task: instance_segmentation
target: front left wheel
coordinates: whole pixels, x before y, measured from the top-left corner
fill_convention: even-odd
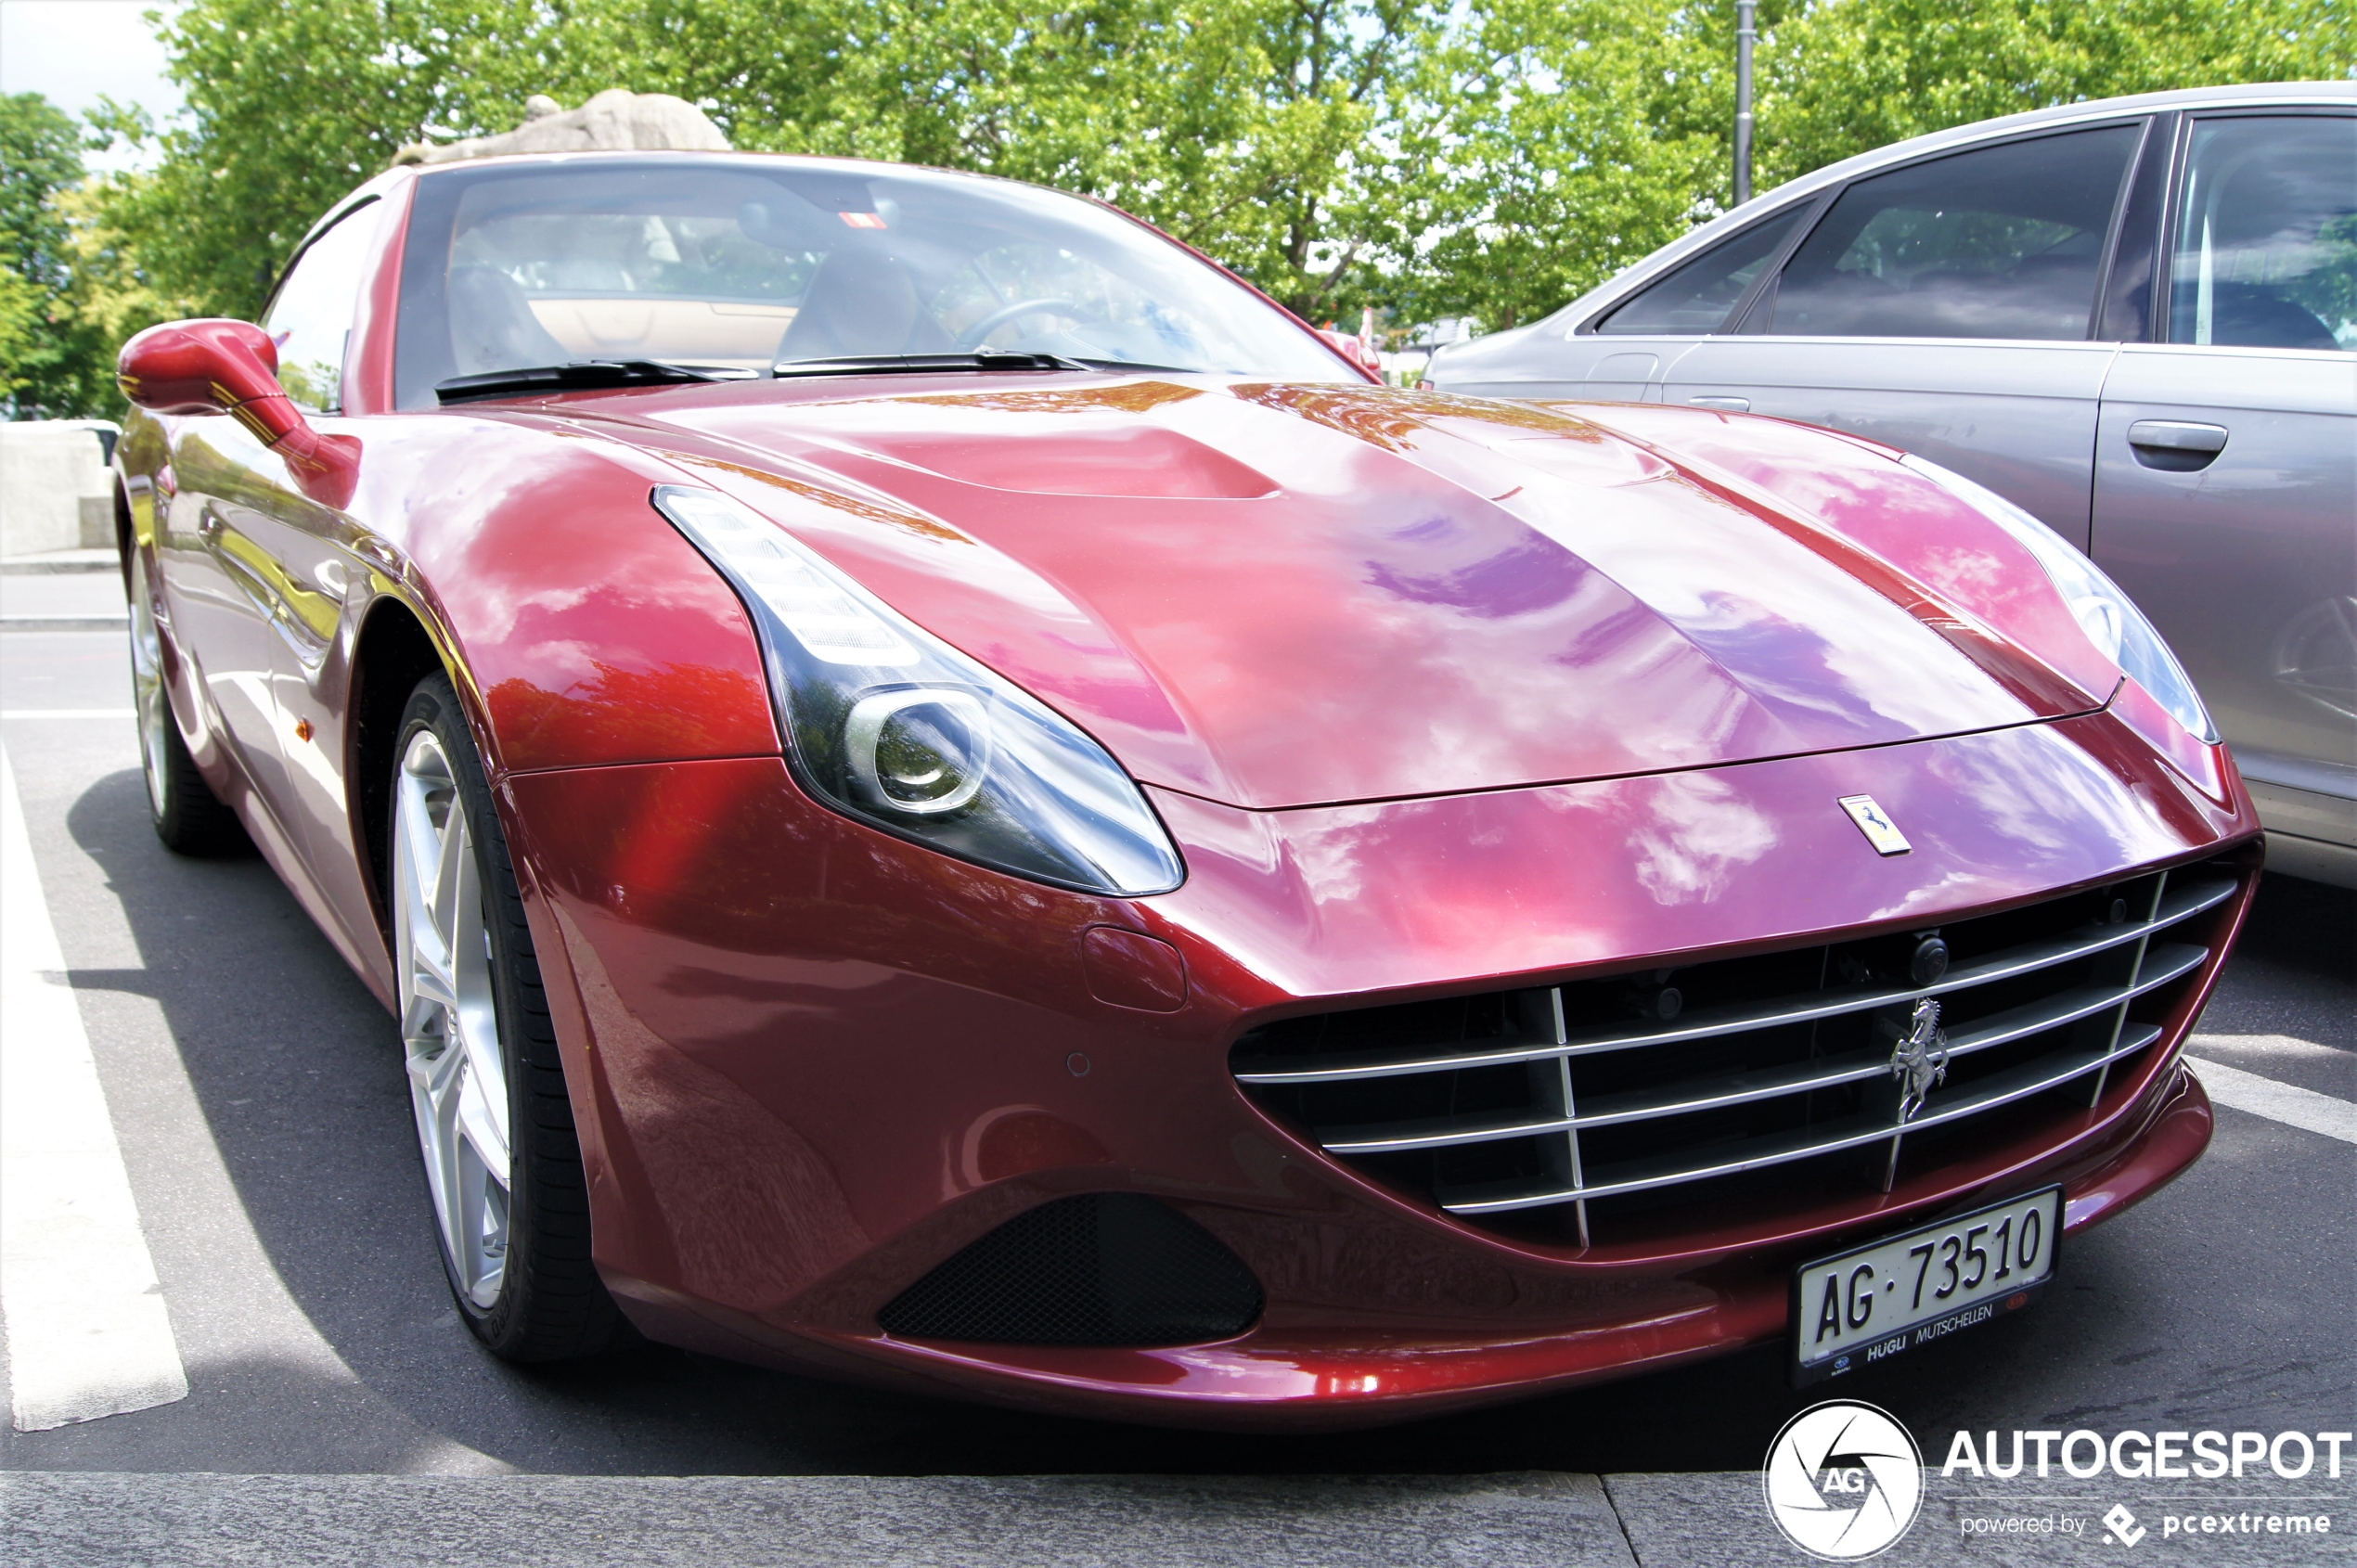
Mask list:
[[[251,853],[251,842],[235,812],[214,795],[183,740],[164,682],[162,644],[144,557],[135,545],[130,555],[128,585],[131,668],[143,770],[153,829],[166,847],[178,854],[199,857],[224,857]]]
[[[435,673],[415,688],[398,731],[392,794],[390,888],[402,1033],[415,1118],[443,1258],[454,1295],[471,1330],[494,1353],[517,1361],[549,1361],[594,1354],[616,1340],[623,1320],[592,1265],[586,1187],[565,1080],[516,880],[482,765],[450,681]]]

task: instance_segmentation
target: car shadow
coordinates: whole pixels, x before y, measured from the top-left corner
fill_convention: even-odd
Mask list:
[[[67,821],[73,839],[108,868],[144,967],[74,975],[78,986],[138,992],[159,1006],[207,1127],[254,1236],[297,1308],[366,1389],[366,1399],[251,1360],[225,1362],[221,1377],[252,1385],[215,1389],[204,1469],[470,1468],[471,1459],[434,1459],[436,1438],[522,1471],[607,1474],[763,1473],[1462,1472],[1501,1471],[1682,1471],[1751,1468],[1785,1418],[1828,1393],[1787,1388],[1777,1346],[1578,1391],[1372,1432],[1288,1438],[1189,1433],[1050,1418],[799,1378],[646,1344],[582,1363],[518,1369],[485,1355],[458,1321],[435,1253],[393,1022],[260,862],[191,862],[163,852],[149,830],[137,771],[102,778],[74,802]],[[2054,1401],[2054,1367],[2120,1337],[2117,1302],[2170,1295],[2169,1265],[2108,1227],[2073,1250],[2068,1286],[2021,1316],[1845,1382],[1836,1392],[1886,1404],[1907,1419],[1974,1420],[2012,1428]],[[115,1441],[91,1437],[109,1468],[160,1469]],[[116,1427],[125,1443],[169,1420],[154,1411]],[[2283,943],[2304,954],[2308,924],[2287,916]],[[2170,1343],[2168,1322],[2135,1327],[2141,1343]]]
[[[2357,984],[2357,892],[2272,872],[2262,878],[2260,890],[2247,920],[2236,954],[2229,964],[2251,962],[2347,987]]]

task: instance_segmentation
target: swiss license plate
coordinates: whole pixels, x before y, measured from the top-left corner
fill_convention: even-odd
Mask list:
[[[2062,1219],[2062,1189],[2054,1187],[1803,1266],[1794,1275],[1792,1381],[1797,1387],[1875,1364],[2023,1306],[2053,1278]]]

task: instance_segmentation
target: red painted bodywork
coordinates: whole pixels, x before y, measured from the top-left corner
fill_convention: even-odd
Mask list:
[[[1660,408],[1548,409],[1381,389],[1052,373],[764,381],[389,411],[400,222],[364,286],[341,417],[312,425],[354,451],[350,494],[325,499],[258,431],[186,411],[135,417],[120,449],[138,549],[150,552],[175,713],[202,769],[377,993],[393,991],[366,840],[356,706],[385,616],[413,619],[457,680],[496,789],[559,1030],[590,1180],[598,1262],[632,1317],[655,1337],[752,1359],[1063,1410],[1210,1424],[1359,1425],[1677,1362],[1781,1335],[1794,1262],[1972,1200],[2062,1180],[2073,1229],[2116,1215],[2200,1153],[2209,1112],[2174,1057],[2241,918],[2250,886],[2210,919],[2211,961],[2141,1073],[2115,1076],[2093,1111],[1927,1176],[1810,1213],[1730,1208],[1709,1233],[1578,1253],[1484,1232],[1354,1174],[1253,1106],[1227,1066],[1241,1033],[1283,1012],[1492,990],[1918,926],[2200,858],[2255,839],[2257,819],[2225,752],[2196,742],[2088,644],[2040,568],[2010,537],[1863,443],[1772,421]],[[1139,779],[1187,862],[1183,886],[1143,900],[1075,894],[957,861],[862,826],[804,793],[785,763],[754,634],[732,592],[647,502],[656,483],[711,484],[778,521],[924,627],[1027,688],[1092,734]],[[969,1241],[1047,1198],[1103,1189],[1154,1193],[1221,1237],[1264,1282],[1266,1317],[1233,1343],[1170,1350],[1051,1350],[903,1343],[876,1328],[877,1308]],[[1869,791],[1909,829],[1912,855],[1879,858],[1833,802]],[[227,582],[300,657],[238,642]],[[258,663],[276,707],[235,714],[240,660]],[[419,175],[403,171],[371,188],[398,215]]]
[[[316,432],[277,382],[276,347],[266,333],[248,323],[215,318],[162,324],[138,334],[124,345],[119,359],[119,382],[127,399],[154,412],[177,415],[228,414],[281,458],[299,487],[309,496],[333,507],[350,502],[360,447],[354,437]]]

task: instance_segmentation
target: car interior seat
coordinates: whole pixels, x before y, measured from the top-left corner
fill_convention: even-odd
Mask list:
[[[2326,326],[2312,312],[2269,286],[2247,283],[2221,283],[2213,286],[2211,343],[2224,345],[2333,351],[2340,347]]]
[[[564,364],[576,357],[538,322],[522,288],[503,271],[487,265],[453,266],[447,282],[447,308],[456,374],[462,376],[510,369]]]
[[[845,248],[831,251],[817,269],[804,293],[798,312],[777,346],[779,362],[868,354],[885,355],[952,352],[958,345],[923,306],[916,282],[906,264],[887,252]]]

